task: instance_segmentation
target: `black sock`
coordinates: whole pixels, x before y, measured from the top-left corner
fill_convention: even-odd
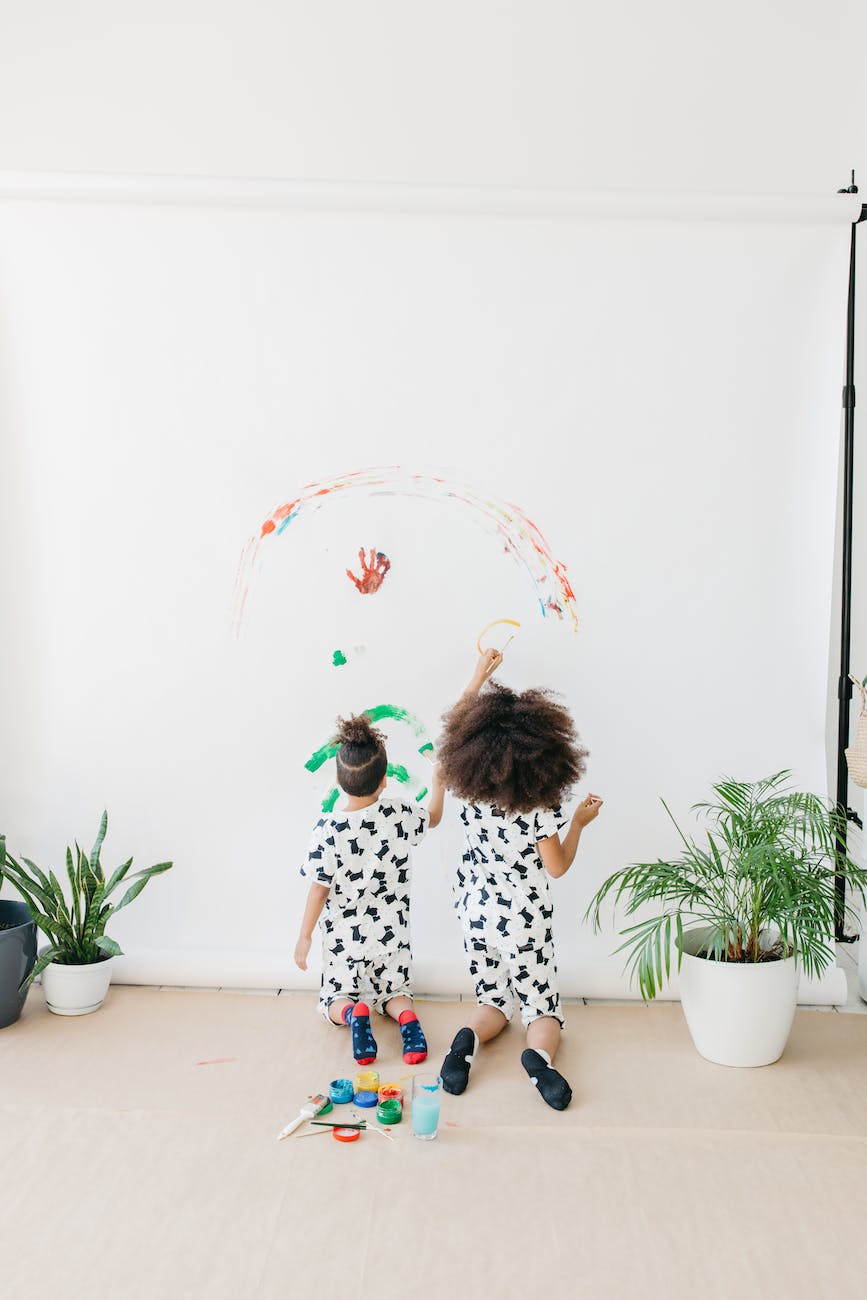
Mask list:
[[[463,1028],[458,1031],[440,1070],[444,1091],[454,1095],[462,1094],[467,1086],[470,1068],[478,1043],[475,1032],[468,1028]]]
[[[572,1091],[566,1079],[546,1061],[544,1056],[534,1049],[526,1048],[522,1054],[521,1062],[532,1082],[548,1105],[557,1110],[565,1110],[572,1098]]]

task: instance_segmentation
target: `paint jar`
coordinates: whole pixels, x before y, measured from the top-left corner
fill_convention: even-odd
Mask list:
[[[402,1086],[397,1083],[388,1083],[380,1086],[378,1095],[380,1103],[387,1100],[395,1099],[399,1101],[402,1108],[404,1099]]]
[[[356,1093],[366,1091],[378,1092],[380,1084],[380,1078],[378,1072],[374,1070],[365,1070],[355,1074],[354,1085],[354,1089]]]
[[[330,1081],[329,1089],[329,1096],[332,1103],[337,1104],[345,1104],[351,1102],[355,1091],[352,1080],[348,1078],[341,1078]]]
[[[395,1125],[401,1122],[402,1116],[402,1105],[399,1099],[395,1097],[391,1097],[380,1101],[377,1107],[376,1116],[379,1123],[386,1125]]]
[[[377,1093],[369,1090],[363,1090],[355,1093],[354,1098],[355,1105],[365,1109],[377,1106]]]

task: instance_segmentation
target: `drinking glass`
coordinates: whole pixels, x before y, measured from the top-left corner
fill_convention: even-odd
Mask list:
[[[442,1088],[442,1079],[435,1075],[422,1074],[414,1076],[412,1090],[412,1125],[413,1135],[423,1140],[432,1140],[436,1138],[440,1111]]]

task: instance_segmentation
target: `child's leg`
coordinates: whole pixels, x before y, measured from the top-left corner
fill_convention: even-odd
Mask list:
[[[376,1060],[377,1046],[371,1030],[369,1008],[365,1003],[353,1001],[345,997],[337,997],[328,1004],[328,1019],[335,1025],[348,1025],[351,1030],[353,1056],[357,1065],[370,1065]]]
[[[422,1063],[427,1057],[427,1043],[411,998],[405,995],[399,995],[389,999],[383,1008],[387,1015],[397,1021],[401,1032],[404,1063],[413,1065]]]
[[[459,1095],[464,1092],[468,1084],[470,1068],[474,1060],[479,1044],[489,1041],[501,1033],[509,1022],[506,1013],[490,1005],[478,1005],[468,1018],[466,1026],[458,1031],[444,1060],[440,1071],[445,1091],[454,1095]]]
[[[543,1052],[549,1057],[549,1064],[553,1062],[559,1046],[562,1032],[560,1021],[552,1016],[541,1016],[529,1024],[527,1028],[527,1046],[539,1052]]]
[[[509,1022],[513,1004],[507,969],[498,952],[488,949],[485,940],[465,932],[465,949],[469,958],[470,972],[475,981],[478,1004],[454,1039],[441,1068],[444,1090],[454,1095],[462,1094],[467,1087],[470,1069],[479,1044],[489,1041],[500,1034]]]
[[[548,1015],[541,1015],[527,1025],[527,1047],[521,1057],[521,1062],[532,1082],[548,1105],[557,1110],[564,1110],[572,1100],[572,1091],[568,1081],[552,1066],[560,1041],[562,1024],[558,1018]]]

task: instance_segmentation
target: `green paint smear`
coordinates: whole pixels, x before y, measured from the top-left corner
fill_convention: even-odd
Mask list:
[[[418,717],[407,710],[390,704],[382,704],[365,710],[364,714],[373,724],[383,719],[391,719],[405,723],[413,729],[418,737],[425,733],[425,727]]]
[[[339,747],[338,743],[330,742],[314,752],[304,765],[307,771],[314,772],[327,761],[336,756]]]
[[[406,783],[410,782],[411,778],[409,773],[405,766],[399,765],[388,764],[386,770],[386,775],[395,779],[402,783]]]
[[[332,662],[334,666],[342,666],[347,663],[347,659],[344,653],[340,649],[334,651]]]
[[[415,801],[419,802],[427,795],[428,791],[428,787],[423,787],[420,791],[415,797]]]
[[[326,795],[322,801],[321,807],[323,812],[331,812],[334,808],[339,798],[339,788],[335,786]]]
[[[391,704],[381,704],[363,711],[363,715],[373,724],[384,719],[390,719],[404,723],[410,727],[418,737],[423,736],[426,730],[424,725],[418,717],[407,710]],[[314,752],[304,765],[307,771],[315,772],[327,761],[336,756],[339,746],[335,741],[330,741]],[[428,741],[419,748],[419,753],[433,751],[433,745]],[[337,665],[337,656],[343,652],[336,651],[334,661]],[[404,777],[397,776],[399,780],[409,780],[408,775]]]
[[[418,751],[420,754],[424,754],[427,752],[434,752],[434,747],[432,742],[427,742],[419,747]]]

